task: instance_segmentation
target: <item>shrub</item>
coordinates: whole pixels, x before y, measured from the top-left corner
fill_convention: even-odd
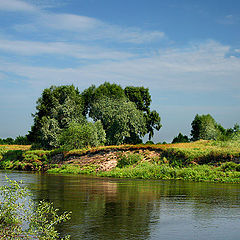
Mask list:
[[[39,204],[35,204],[30,200],[29,195],[30,195],[28,189],[22,187],[20,182],[9,180],[7,177],[7,185],[0,186],[0,195],[1,199],[0,206],[0,239],[36,239],[40,240],[55,239],[70,239],[70,235],[63,238],[59,238],[59,233],[55,230],[55,226],[62,222],[70,219],[70,213],[65,212],[61,215],[58,214],[58,209],[54,209],[52,204],[45,201],[40,201]]]
[[[155,143],[153,141],[149,140],[148,141],[147,140],[145,144],[148,145],[153,145]]]
[[[119,154],[118,159],[117,167],[121,168],[128,165],[132,165],[142,160],[143,158],[143,156],[139,154],[134,153],[132,154],[126,154],[128,155],[123,154]]]
[[[223,171],[240,171],[240,164],[239,164],[232,162],[225,162],[227,163],[223,163],[220,167]]]
[[[64,148],[68,150],[73,149],[80,149],[84,147],[93,147],[101,145],[103,145],[105,141],[105,132],[102,127],[101,122],[97,121],[99,122],[94,123],[90,122],[86,122],[85,124],[74,123],[70,123],[69,127],[65,130],[62,132],[60,140],[63,147]]]
[[[173,139],[172,143],[184,143],[189,142],[189,140],[188,136],[184,135],[181,133],[179,133],[178,136]]]

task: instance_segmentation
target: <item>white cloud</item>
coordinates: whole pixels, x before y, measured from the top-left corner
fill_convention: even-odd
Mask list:
[[[63,37],[62,38],[70,40],[82,40],[86,41],[107,40],[113,42],[123,42],[137,44],[148,43],[153,41],[157,41],[161,40],[165,38],[165,33],[158,31],[145,31],[141,29],[137,28],[127,27],[115,25],[112,25],[94,18],[83,16],[71,14],[56,14],[43,12],[39,12],[36,16],[35,20],[30,24],[16,24],[13,29],[24,33],[33,32],[41,34],[45,33],[47,35],[52,36],[54,39]]]
[[[30,12],[35,11],[38,9],[35,6],[30,4],[23,1],[15,0],[0,0],[0,10],[5,11],[23,11]]]
[[[161,40],[165,38],[165,34],[160,31],[147,31],[137,28],[116,25],[110,24],[95,18],[73,14],[61,13],[55,13],[46,10],[46,4],[40,5],[35,2],[35,5],[29,2],[17,0],[0,0],[0,11],[19,11],[35,13],[29,19],[26,15],[25,23],[18,23],[13,26],[9,26],[9,28],[13,29],[25,35],[33,33],[40,36],[47,36],[52,39],[57,39],[57,38],[71,41],[74,40],[94,41],[99,40],[107,40],[113,42],[121,42],[137,44],[147,43]]]
[[[75,15],[71,14],[42,14],[40,19],[38,20],[42,21],[39,23],[48,27],[53,28],[58,30],[77,31],[77,32],[82,31],[88,31],[94,29],[95,29],[101,25],[102,25],[102,22],[96,19],[84,16]]]
[[[170,49],[145,58],[139,56],[132,59],[123,59],[117,62],[113,61],[104,61],[97,64],[89,64],[73,68],[53,68],[26,66],[18,64],[3,62],[0,65],[0,70],[10,72],[25,78],[33,85],[46,87],[52,84],[64,84],[73,83],[79,86],[88,86],[93,83],[97,84],[104,81],[117,82],[122,85],[143,85],[156,90],[203,92],[208,91],[230,91],[240,89],[240,84],[239,80],[240,72],[240,59],[225,57],[230,47],[211,41],[210,42],[193,46],[183,49]]]
[[[54,55],[71,56],[80,59],[104,60],[108,59],[115,60],[119,60],[129,58],[134,56],[134,54],[123,52],[118,51],[94,46],[94,47],[89,46],[80,44],[72,44],[61,42],[44,42],[22,41],[13,41],[4,39],[0,39],[0,50],[8,53],[11,52],[16,54],[20,54],[26,56],[31,56],[51,54]]]

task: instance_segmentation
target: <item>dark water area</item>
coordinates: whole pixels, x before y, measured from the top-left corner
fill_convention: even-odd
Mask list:
[[[75,240],[80,239],[101,239],[105,240],[112,239],[145,239],[184,240],[188,239],[207,240],[205,239],[218,240],[240,240],[240,184],[195,183],[179,181],[159,181],[100,178],[76,175],[56,175],[22,172],[10,172],[0,171],[0,185],[4,184],[6,174],[10,179],[19,180],[23,180],[26,186],[31,190],[34,200],[46,199],[54,203],[54,206],[62,211],[72,211],[72,215],[71,220],[66,223],[62,224],[59,230],[63,234],[67,233],[71,235],[71,239]]]

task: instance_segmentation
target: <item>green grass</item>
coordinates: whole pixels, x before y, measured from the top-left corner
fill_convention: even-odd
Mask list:
[[[0,169],[10,169],[27,170],[38,171],[42,170],[43,166],[47,165],[49,163],[50,151],[36,150],[32,151],[16,150],[7,150],[5,149],[1,150],[0,148]]]
[[[93,165],[81,167],[74,165],[63,165],[59,167],[53,166],[53,168],[48,169],[47,172],[53,174],[59,173],[64,174],[94,174],[94,176],[96,172],[96,168],[99,166]]]
[[[240,172],[234,171],[223,171],[220,167],[216,167],[205,165],[188,166],[183,168],[175,167],[165,164],[160,165],[147,162],[143,162],[135,167],[129,166],[122,168],[115,168],[114,170],[107,172],[101,172],[96,175],[105,177],[126,178],[151,179],[167,179],[184,180],[202,182],[219,182],[240,183]]]

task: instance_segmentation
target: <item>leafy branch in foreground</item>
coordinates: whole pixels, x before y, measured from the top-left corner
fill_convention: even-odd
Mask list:
[[[70,219],[70,213],[65,212],[59,216],[58,211],[60,210],[54,208],[52,204],[45,201],[41,201],[37,204],[34,204],[30,198],[30,194],[27,188],[22,186],[22,182],[18,182],[14,180],[11,180],[6,177],[7,181],[7,184],[0,187],[0,239],[15,239],[13,240],[28,239],[48,240],[57,239],[70,239],[70,236],[65,236],[64,238],[60,238],[59,234],[55,228],[59,223],[64,222]]]

